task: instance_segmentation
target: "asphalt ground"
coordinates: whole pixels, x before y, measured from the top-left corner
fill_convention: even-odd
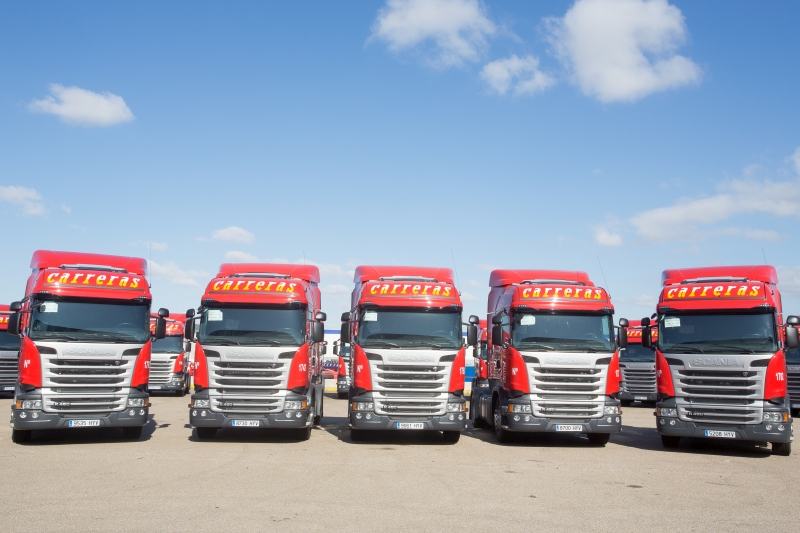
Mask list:
[[[152,399],[151,418],[140,441],[123,442],[120,430],[80,429],[35,433],[31,444],[13,445],[7,424],[0,429],[0,471],[7,490],[0,504],[0,528],[4,531],[480,531],[796,531],[800,527],[799,466],[798,450],[790,457],[770,456],[769,449],[726,442],[688,441],[675,451],[664,451],[654,427],[653,407],[624,408],[624,429],[604,448],[591,448],[584,436],[572,435],[542,435],[523,438],[511,445],[499,445],[488,430],[467,430],[456,445],[443,444],[439,436],[411,432],[379,434],[371,443],[351,443],[346,423],[346,402],[327,394],[323,422],[307,442],[295,442],[287,434],[245,428],[222,430],[215,441],[198,441],[188,424],[188,398],[157,396]],[[0,408],[9,412],[11,400],[2,399]]]

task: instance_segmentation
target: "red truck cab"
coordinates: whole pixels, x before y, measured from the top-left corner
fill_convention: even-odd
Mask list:
[[[627,332],[628,343],[626,348],[619,349],[619,361],[622,379],[620,386],[619,398],[622,406],[626,407],[637,401],[642,402],[655,402],[657,398],[655,366],[655,354],[653,349],[642,345],[642,334],[643,328],[640,320],[630,320]]]
[[[320,311],[319,269],[315,266],[243,263],[222,265],[217,276],[208,283],[199,308],[200,321],[197,336],[193,334],[195,310],[187,311],[186,338],[195,339],[194,380],[195,391],[190,402],[190,421],[200,439],[213,438],[218,429],[228,427],[293,429],[301,440],[309,439],[312,426],[320,423],[323,412],[323,384],[321,380],[325,314]]]
[[[151,350],[150,318],[151,294],[145,275],[146,263],[145,259],[105,255],[41,250],[34,252],[24,300],[11,304],[12,314],[8,322],[8,332],[22,337],[18,369],[19,374],[11,416],[12,438],[16,443],[29,441],[32,431],[60,428],[121,427],[125,438],[138,439],[149,416],[149,398],[147,388]],[[160,309],[155,338],[165,336],[167,310]]]
[[[8,333],[8,320],[11,313],[9,305],[4,305],[0,304],[0,395],[13,395],[18,375],[18,361],[20,345],[20,338],[16,335],[12,335]]]
[[[662,275],[662,289],[657,307],[657,317],[652,325],[649,318],[642,319],[642,325],[658,328],[658,338],[655,343],[658,402],[656,406],[656,427],[666,448],[676,448],[684,437],[738,440],[772,443],[773,454],[787,455],[791,454],[792,423],[787,385],[786,350],[798,347],[797,317],[788,317],[784,325],[776,270],[770,265],[696,268],[665,270]],[[643,333],[642,345],[652,344],[647,328]]]
[[[184,331],[185,314],[172,314],[166,321],[166,336],[162,339],[154,340],[152,346],[148,388],[148,392],[174,392],[177,396],[182,397],[190,390],[189,353],[185,350]],[[157,322],[158,316],[154,313],[151,317],[151,333],[154,334]]]

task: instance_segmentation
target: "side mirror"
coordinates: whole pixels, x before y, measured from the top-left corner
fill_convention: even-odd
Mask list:
[[[159,316],[156,320],[155,337],[157,339],[162,339],[166,337],[166,330],[167,324],[165,319],[163,316]],[[162,311],[166,311],[168,315],[168,311],[164,309],[159,309],[159,315]]]
[[[195,321],[193,317],[191,317],[185,322],[184,329],[184,339],[191,342],[194,338],[194,333]]]
[[[626,328],[629,326],[629,322],[628,320],[624,318],[620,318],[619,321],[619,326],[622,327]]]
[[[158,316],[162,318],[166,318],[169,317],[169,310],[165,308],[160,308],[158,311]]]
[[[628,320],[622,317],[619,321],[619,326],[617,340],[617,344],[620,349],[627,348],[628,344],[627,337],[627,328],[629,324]]]
[[[18,311],[11,314],[8,319],[7,326],[7,333],[10,335],[19,336],[21,328],[20,326],[21,318],[22,314]]]
[[[14,312],[19,311],[22,309],[22,302],[18,301],[17,301],[10,303],[10,311]]]
[[[191,352],[191,346],[192,346],[190,342],[184,342],[184,352],[188,353]]]
[[[338,345],[335,343],[334,342],[333,349],[333,355],[339,355],[338,350]]]
[[[650,323],[650,317],[645,317],[641,319],[642,331],[642,338],[641,343],[643,347],[650,348],[652,345]]]
[[[343,312],[341,316],[341,321],[344,322],[349,322],[350,318],[350,313],[348,312]]]
[[[340,342],[344,344],[345,343],[351,343],[350,336],[350,332],[349,321],[342,324],[340,332]]]
[[[798,328],[793,325],[788,325],[786,328],[786,349],[797,349],[800,345],[800,338],[798,334]],[[795,316],[791,318],[796,318]]]
[[[319,321],[312,322],[312,342],[324,342],[324,323]]]
[[[787,325],[797,326],[800,325],[800,320],[797,316],[791,315],[787,317],[786,322]]]
[[[477,341],[478,329],[476,325],[472,323],[470,323],[467,328],[467,345],[472,346],[477,346]]]
[[[326,313],[319,311],[315,314],[315,320],[323,322],[326,321],[327,315],[326,317]]]
[[[471,315],[468,320],[469,324],[478,325],[479,325],[480,321],[479,317],[475,316],[476,315]]]
[[[499,324],[495,324],[492,328],[492,344],[495,346],[502,346],[503,342],[502,335],[502,328]],[[493,321],[494,323],[494,318]]]
[[[189,318],[193,318],[195,315],[195,309],[188,309],[185,315],[187,319]]]
[[[502,316],[500,315],[494,315],[492,319],[492,324],[497,325],[501,324],[502,322]]]
[[[326,355],[327,353],[327,346],[325,345],[322,346],[321,355]]]

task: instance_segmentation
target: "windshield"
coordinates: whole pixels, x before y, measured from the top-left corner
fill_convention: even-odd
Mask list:
[[[19,351],[21,341],[20,337],[8,334],[7,331],[0,331],[0,350],[7,351]]]
[[[162,339],[153,340],[151,351],[153,353],[171,353],[178,354],[183,351],[183,336],[169,336]]]
[[[70,301],[34,301],[28,335],[33,340],[59,340],[63,341],[143,343],[150,339],[150,327],[149,304],[140,302],[108,303],[104,302]]]
[[[647,347],[645,347],[638,343],[629,343],[627,348],[620,348],[619,361],[622,362],[655,362],[655,355],[654,351]]]
[[[202,315],[198,336],[198,341],[203,344],[231,345],[296,346],[303,344],[305,337],[305,309],[248,308],[222,307],[205,309]]]
[[[696,314],[662,315],[659,319],[659,332],[658,347],[662,352],[685,353],[734,353],[777,352],[774,317],[771,313],[754,314]]]
[[[786,356],[785,354],[787,364],[800,364],[800,349],[792,349],[786,351]]]
[[[592,352],[612,352],[615,348],[613,335],[612,316],[607,314],[580,314],[550,313],[537,312],[518,314],[513,321],[512,330],[512,345],[521,350],[559,351]]]
[[[362,347],[391,348],[460,348],[462,344],[461,312],[457,311],[441,311],[366,310],[361,313],[358,335],[359,343]]]

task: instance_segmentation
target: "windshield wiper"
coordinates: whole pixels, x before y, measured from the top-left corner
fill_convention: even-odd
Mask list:
[[[35,340],[69,340],[76,341],[80,340],[79,338],[72,336],[61,334],[57,334],[59,335],[51,335],[53,336],[48,335],[44,337],[41,339],[32,339]]]
[[[566,344],[568,345],[563,345],[559,348],[565,351],[584,351],[590,353],[596,353],[600,351],[596,348],[590,346],[575,344]],[[571,350],[565,348],[572,348]],[[606,351],[611,351],[610,349]]]
[[[268,344],[274,346],[280,346],[284,344],[280,342],[275,340],[258,337],[238,337],[238,339],[243,340],[247,340],[256,341],[259,343],[263,343]],[[253,344],[251,343],[238,343],[241,344]]]
[[[663,350],[666,353],[674,352],[677,353],[706,353],[704,350],[690,346],[675,345],[675,346],[670,347]]]
[[[757,353],[751,349],[738,346],[722,345],[715,345],[715,348],[721,348],[721,350],[707,350],[706,353],[722,353],[728,351],[736,351],[736,353],[748,354],[752,354]]]
[[[361,345],[364,347],[373,347],[384,346],[396,348],[400,348],[400,346],[394,343],[389,342],[385,341],[368,341],[368,344]]]
[[[542,344],[536,343],[521,343],[518,347],[519,349],[524,350],[550,351],[555,351],[556,349],[554,347]]]
[[[434,343],[416,343],[408,346],[411,347],[430,347],[438,349],[444,349],[446,348],[457,349],[456,347],[452,346],[448,346],[440,344]]]

